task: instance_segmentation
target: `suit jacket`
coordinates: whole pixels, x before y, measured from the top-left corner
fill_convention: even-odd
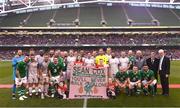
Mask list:
[[[170,74],[170,59],[168,57],[164,56],[164,58],[162,62],[162,67],[161,65],[162,70],[158,72],[162,75],[166,74]]]
[[[159,59],[155,58],[153,63],[151,59],[152,58],[148,58],[146,61],[147,64],[150,70],[153,70],[155,74],[156,75],[159,68]]]

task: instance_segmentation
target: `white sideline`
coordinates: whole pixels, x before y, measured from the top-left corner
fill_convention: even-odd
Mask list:
[[[87,100],[89,100],[85,97],[84,99],[83,108],[87,108]]]

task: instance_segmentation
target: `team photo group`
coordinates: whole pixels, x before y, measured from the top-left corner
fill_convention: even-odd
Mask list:
[[[106,94],[107,98],[111,99],[115,99],[118,95],[125,94],[128,96],[136,95],[155,96],[160,93],[164,96],[169,96],[169,86],[170,64],[170,60],[163,49],[160,49],[156,52],[151,52],[145,56],[141,50],[131,51],[133,50],[126,51],[116,52],[109,48],[100,48],[99,50],[89,51],[82,50],[78,51],[74,50],[70,50],[66,51],[50,49],[49,51],[29,49],[28,53],[24,51],[19,49],[12,60],[13,72],[13,77],[14,83],[12,89],[12,99],[17,99],[22,101],[28,98],[36,98],[43,99],[50,98],[65,99],[69,99],[70,91],[72,95],[75,88],[72,91],[71,84],[71,79],[74,71],[70,71],[75,67],[77,69],[81,67],[89,67],[97,70],[100,69],[106,69],[107,78],[105,76],[105,82]],[[98,92],[96,82],[100,81],[98,80],[91,78],[91,82],[86,83],[86,85],[77,90],[80,94],[84,89],[88,95]],[[161,93],[157,92],[157,84],[159,80],[162,88]],[[84,72],[82,70],[81,74]],[[97,76],[100,78],[102,76]]]

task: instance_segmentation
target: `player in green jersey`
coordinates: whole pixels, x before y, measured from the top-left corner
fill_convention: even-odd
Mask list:
[[[157,81],[154,76],[154,72],[151,70],[149,68],[146,64],[145,66],[144,64],[143,69],[141,73],[142,79],[142,85],[143,91],[145,95],[148,95],[148,89],[153,96],[155,95],[154,85],[158,82]]]
[[[141,90],[141,71],[137,69],[139,68],[137,66],[133,66],[133,70],[130,70],[128,73],[128,77],[129,91],[129,95],[132,95],[133,92],[137,93],[135,94],[140,94]]]
[[[122,67],[119,69],[120,71],[116,73],[115,77],[118,87],[119,89],[120,87],[120,91],[123,89],[125,89],[127,95],[128,93],[128,89],[129,91],[128,86],[128,75],[127,71],[125,67]]]
[[[58,58],[56,57],[54,57],[53,60],[53,62],[50,62],[48,66],[48,70],[51,83],[50,85],[51,93],[52,93],[51,97],[54,97],[54,94],[56,89],[56,85],[60,82],[60,78],[62,77],[60,77],[62,74],[63,64],[62,63],[64,62],[58,62]]]
[[[133,51],[131,50],[128,51],[129,64],[130,66],[129,68],[131,71],[134,65],[135,60],[135,56],[133,55]]]
[[[25,94],[25,90],[27,81],[27,64],[29,60],[29,56],[27,55],[26,55],[23,61],[19,62],[17,66],[16,77],[15,82],[16,80],[16,85],[18,86],[18,90],[17,90],[19,97],[20,95],[19,100],[25,100],[23,99],[28,98],[23,94]]]

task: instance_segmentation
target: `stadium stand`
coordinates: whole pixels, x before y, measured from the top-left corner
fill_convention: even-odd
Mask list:
[[[80,26],[100,26],[101,19],[100,12],[100,7],[99,6],[97,7],[86,7],[80,8]]]
[[[170,0],[148,0],[151,2],[170,2]]]
[[[123,8],[121,6],[115,7],[108,7],[104,6],[103,8],[104,16],[108,26],[127,26],[127,19],[125,13],[123,12]],[[114,14],[115,13],[117,14]]]
[[[61,9],[56,11],[56,15],[55,15],[54,19],[57,24],[64,24],[73,23],[73,22],[77,17],[77,10],[79,9],[76,8],[74,9]]]
[[[152,19],[151,18],[148,14],[145,8],[137,7],[131,7],[127,6],[125,7],[128,17],[134,21],[135,22],[146,23],[150,23]]]
[[[12,26],[16,27],[21,25],[19,24],[28,17],[29,13],[27,14],[18,14],[20,15],[13,14],[6,16],[8,17],[3,17],[2,21],[1,19],[1,24],[0,25],[3,26],[9,26],[14,27]]]
[[[29,19],[28,21],[27,19],[27,24],[24,25],[26,26],[30,26],[28,27],[34,26],[39,27],[43,26],[47,26],[47,24],[49,21],[49,20],[53,14],[54,11],[50,10],[51,11],[41,11],[32,13]]]
[[[152,33],[146,34],[130,34],[132,33],[124,34],[117,34],[112,33],[108,34],[71,34],[53,35],[20,35],[22,36],[16,35],[12,35],[0,36],[0,45],[15,45],[13,44],[20,45],[34,45],[32,44],[41,45],[68,45],[68,44],[72,45],[77,43],[78,44],[115,44],[113,45],[119,44],[123,45],[140,44],[138,45],[145,44],[155,44],[159,45],[163,44],[170,45],[176,45],[180,44],[180,41],[179,34],[150,34]]]
[[[180,20],[171,12],[170,11],[169,9],[161,9],[149,8],[149,9],[153,15],[160,23],[160,25],[165,26],[172,25],[170,26],[175,26],[180,24]]]
[[[93,26],[102,26],[101,23],[103,19],[106,21],[107,26],[129,26],[128,21],[131,20],[136,23],[150,23],[153,21],[151,20],[156,20],[160,22],[160,26],[179,26],[180,24],[180,10],[173,9],[173,13],[170,9],[154,8],[133,7],[126,5],[105,6],[101,6],[98,5],[94,6],[89,6],[78,8],[63,9],[43,11],[37,12],[30,13],[20,14],[19,15],[13,14],[9,14],[8,16],[2,17],[0,19],[0,26],[3,27],[9,26],[13,26],[17,27],[21,25],[20,23],[24,22],[25,20],[25,26],[31,27],[37,26],[41,26],[46,27],[48,22],[54,15],[54,18],[55,22],[61,26],[65,23],[70,24],[71,24],[77,19],[79,20],[80,24],[80,26],[86,27]],[[64,24],[65,27],[67,25],[65,24]]]

